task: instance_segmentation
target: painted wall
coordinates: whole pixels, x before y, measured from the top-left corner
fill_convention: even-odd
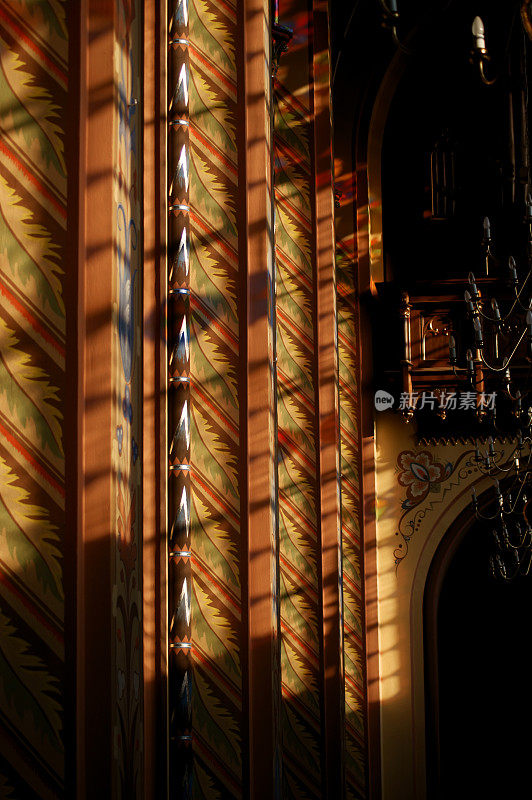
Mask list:
[[[492,481],[482,476],[474,460],[475,448],[470,444],[424,446],[416,443],[414,426],[404,422],[399,414],[387,411],[376,414],[376,470],[377,560],[380,722],[383,800],[422,799],[426,794],[423,611],[423,598],[429,568],[438,546],[454,521],[471,504],[471,489],[474,485],[478,495],[493,485]],[[510,446],[497,444],[496,451],[503,460]]]
[[[277,404],[279,500],[280,615],[281,634],[283,798],[321,796],[323,764],[321,756],[322,712],[320,708],[320,576],[318,439],[317,434],[317,379],[314,355],[316,346],[315,255],[313,194],[312,43],[309,37],[310,14],[306,14],[300,4],[280,3],[281,20],[294,20],[294,34],[287,53],[283,55],[274,86],[275,119],[274,124],[275,190]]]
[[[113,203],[114,231],[113,248],[112,353],[112,423],[111,427],[112,469],[111,523],[112,527],[112,662],[112,706],[113,798],[143,798],[143,709],[142,538],[142,336],[143,245],[142,194],[142,56],[143,52],[142,5],[138,0],[115,0],[114,51]]]
[[[193,777],[186,796],[241,797],[243,776],[243,674],[242,583],[244,579],[240,475],[241,441],[241,410],[244,390],[240,376],[239,355],[242,347],[240,317],[245,303],[239,276],[242,216],[238,177],[242,143],[237,107],[243,89],[237,66],[237,5],[233,2],[220,4],[203,0],[188,3],[189,22],[190,174],[190,365],[191,384],[190,409],[191,498],[190,523],[193,558],[192,571],[192,595],[189,607],[194,666],[191,693],[194,746]]]
[[[0,794],[6,797],[63,798],[65,767],[65,653],[64,638],[65,470],[64,425],[66,397],[65,391],[66,273],[73,268],[67,253],[67,166],[65,158],[65,140],[68,117],[69,42],[68,29],[71,4],[62,0],[28,3],[18,0],[0,5],[0,603]]]
[[[265,186],[270,181],[268,160],[250,165],[249,154],[256,142],[247,142],[242,122],[245,104],[269,106],[269,41],[266,15],[261,39],[240,40],[237,21],[250,23],[246,6],[195,2],[189,4],[190,190],[190,395],[191,577],[190,630],[193,671],[190,702],[194,780],[186,790],[196,797],[246,795],[248,775],[256,770],[245,734],[261,724],[249,707],[265,705],[248,683],[255,651],[266,665],[279,620],[280,650],[273,655],[272,671],[280,670],[280,684],[272,689],[280,710],[263,709],[282,763],[279,773],[274,755],[276,790],[283,797],[320,797],[333,774],[338,787],[343,748],[333,744],[325,729],[332,717],[340,732],[343,707],[340,670],[327,682],[325,675],[325,634],[333,613],[340,617],[340,607],[324,607],[324,585],[338,592],[339,517],[331,512],[333,572],[325,574],[322,562],[325,537],[322,489],[327,482],[336,505],[337,468],[324,480],[320,471],[326,440],[337,450],[333,374],[319,384],[319,328],[317,295],[319,254],[317,243],[315,89],[320,80],[327,87],[328,70],[317,80],[310,8],[299,3],[285,3],[280,10],[281,18],[294,26],[294,40],[283,60],[275,84],[275,217],[276,291],[274,307],[269,303],[268,320],[276,319],[276,406],[265,394],[260,403],[270,402],[271,431],[277,429],[277,477],[270,474],[267,495],[273,511],[270,532],[273,559],[279,558],[279,591],[277,607],[275,566],[267,597],[259,597],[250,579],[254,558],[248,516],[254,505],[248,493],[257,458],[255,421],[246,420],[248,378],[255,370],[272,368],[266,361],[258,366],[250,357],[246,322],[253,285],[247,284],[249,243],[255,232],[246,226],[251,211],[246,195],[245,171],[253,169]],[[247,96],[243,76],[250,63],[266,69],[264,97]],[[257,603],[268,603],[273,617],[267,642],[251,620]],[[325,384],[331,387],[332,413],[326,438],[320,428],[321,393]],[[328,635],[340,664],[339,623]],[[332,307],[327,322],[333,363],[335,319]],[[337,706],[331,709],[325,688],[337,681]],[[332,208],[331,162],[322,180]],[[269,254],[253,270],[270,271]],[[277,510],[279,517],[278,555],[273,523]],[[333,279],[332,235],[328,244]],[[186,595],[177,613],[188,607]],[[267,115],[264,138],[270,134]],[[259,768],[272,772],[268,762]]]
[[[189,617],[194,667],[192,686],[179,697],[192,708],[193,777],[184,771],[182,791],[197,798],[246,796],[254,769],[250,742],[262,727],[261,706],[269,721],[276,796],[306,798],[338,794],[344,773],[347,796],[364,797],[364,690],[359,536],[356,373],[352,254],[346,244],[334,271],[327,44],[320,45],[311,24],[319,6],[286,3],[281,14],[295,29],[294,43],[276,83],[276,217],[277,297],[262,292],[253,306],[253,269],[272,290],[273,254],[269,159],[252,163],[246,118],[251,60],[258,59],[264,93],[258,100],[266,122],[259,134],[263,157],[271,144],[268,4],[262,3],[258,38],[244,43],[239,23],[252,27],[244,4],[193,0],[186,5],[188,31],[185,92],[191,113],[188,158],[190,301],[187,336],[190,358],[190,414],[183,434],[190,446],[192,591],[177,599],[175,612]],[[67,230],[65,127],[70,106],[67,93],[69,4],[60,0],[0,3],[0,432],[0,795],[47,798],[63,797],[65,705],[63,564],[67,531],[64,507],[65,299],[68,236],[77,237],[78,228]],[[157,456],[143,450],[143,230],[143,179],[142,141],[143,6],[138,0],[93,3],[89,31],[87,130],[95,132],[100,112],[110,125],[97,133],[105,148],[101,163],[93,139],[87,146],[88,185],[81,187],[89,220],[83,274],[88,328],[83,370],[103,383],[85,386],[84,417],[99,454],[85,453],[88,465],[107,464],[104,477],[87,469],[82,495],[89,499],[88,526],[78,544],[88,599],[104,575],[110,600],[101,621],[86,608],[86,657],[96,636],[101,662],[87,665],[109,694],[105,709],[89,682],[81,687],[89,719],[104,720],[105,733],[78,726],[90,769],[108,754],[113,797],[144,797],[143,596],[143,463]],[[249,416],[251,372],[262,369],[266,398],[267,474],[260,493],[269,510],[261,537],[272,578],[263,597],[250,577],[264,555],[253,544],[253,480],[261,454],[253,443],[264,434]],[[256,169],[266,203],[263,262],[255,264],[249,250],[254,234],[247,176]],[[267,316],[264,365],[251,362],[249,331],[257,309]],[[271,679],[274,711],[263,702],[253,663]],[[272,386],[274,332],[277,337],[277,386]],[[341,346],[336,350],[336,301],[340,310]],[[313,116],[321,101],[320,131]],[[278,495],[273,457],[278,452]],[[184,14],[182,0],[169,13]],[[77,120],[70,132],[72,142],[78,138]],[[90,227],[103,216],[108,227]]]

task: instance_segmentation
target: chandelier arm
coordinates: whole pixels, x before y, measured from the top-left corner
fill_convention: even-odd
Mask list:
[[[507,370],[524,337],[528,330],[525,328],[515,346],[509,357],[507,357],[506,362],[502,367],[496,367],[488,363],[484,357],[482,351],[480,354],[482,362],[489,370],[493,372],[500,373]]]
[[[477,307],[477,314],[485,320],[498,325],[498,326],[502,326],[509,319],[513,312],[516,306],[519,301],[519,296],[516,292],[516,298],[513,300],[512,305],[507,313],[502,317],[498,319],[489,315],[484,313],[480,307]]]
[[[503,510],[503,515],[510,516],[511,516],[516,513],[515,512],[516,507],[519,500],[521,496],[523,487],[521,486],[518,491],[517,496],[514,501],[513,506],[511,506],[509,510]]]
[[[532,563],[532,551],[529,550],[529,552],[528,563],[525,571],[520,573],[522,574],[521,575],[525,577],[529,574]]]
[[[526,536],[526,534],[522,534],[521,540],[519,544],[515,545],[508,539],[505,541],[506,546],[512,549],[517,551],[522,549],[523,547]]]
[[[507,472],[514,468],[514,464],[506,468],[502,467],[496,462],[494,456],[494,463],[486,470],[483,469],[483,461],[482,459],[476,462],[479,470],[484,477],[489,477],[494,478],[502,472]],[[516,445],[513,452],[509,456],[505,464],[514,459],[515,454],[520,446]],[[499,451],[494,454],[499,457],[503,454]]]
[[[477,303],[477,308],[476,310],[479,316],[485,320],[500,326],[508,320],[512,314],[517,304],[525,311],[529,311],[529,306],[525,306],[521,301],[521,296],[526,286],[526,285],[532,274],[532,269],[530,269],[519,290],[519,292],[515,286],[514,288],[515,298],[512,303],[512,305],[506,314],[502,317],[498,319],[489,315],[482,311],[482,309]]]
[[[493,472],[493,468],[491,466],[486,469],[484,462],[482,461],[477,464],[477,466],[479,471],[483,477],[487,477],[495,479],[498,472]]]
[[[512,465],[508,467],[500,466],[496,461],[493,465],[491,472],[483,473],[490,477],[494,478],[498,475],[511,471],[515,467]]]
[[[497,82],[499,78],[505,76],[502,70],[492,79],[487,78],[484,69],[485,64],[490,58],[485,48],[480,51],[478,58],[480,75],[483,83],[487,86],[492,86]],[[513,16],[504,51],[504,55],[503,62],[507,61],[510,50],[512,36],[516,18],[519,13],[519,4],[518,4]]]
[[[505,389],[504,392],[511,400],[515,402],[518,399],[517,396],[514,396],[509,389]],[[521,399],[523,399],[523,395],[522,394]],[[510,364],[507,364],[507,368],[509,365]],[[528,390],[526,394],[528,395]]]
[[[516,578],[520,571],[520,564],[518,556],[517,558],[517,566],[514,570],[513,574],[509,576],[507,572],[508,567],[501,557],[499,557],[502,563],[503,569],[499,566],[499,573],[502,578],[507,582],[512,582]]]
[[[528,311],[530,306],[525,306],[520,299],[526,285],[532,274],[532,267],[528,273],[519,291],[517,291],[517,287],[514,287],[515,292],[516,296],[516,302],[518,302],[522,309]],[[514,305],[512,308],[516,305],[514,300]]]
[[[507,463],[511,462],[509,461],[514,461],[514,464],[509,468],[515,468],[515,462],[516,454],[523,448],[520,448],[519,444],[516,444],[513,451],[510,454],[507,459]],[[522,474],[521,470],[515,474]]]
[[[489,315],[484,313],[479,306],[477,310],[478,315],[483,319],[488,322],[496,324],[499,326],[506,321],[508,316],[511,312],[503,318],[498,319]],[[517,301],[514,301],[514,305],[515,303]]]
[[[532,468],[531,464],[532,458],[532,450],[530,450],[528,456],[526,460],[526,465],[524,469],[521,473],[523,477],[523,480],[528,480],[530,474],[531,476],[532,472]]]
[[[530,305],[524,305],[520,300],[516,301],[518,302],[519,306],[522,310],[528,312],[526,311],[530,310]]]
[[[530,477],[532,473],[532,469],[530,465],[530,458],[529,456],[528,462],[524,471],[520,473],[523,486],[530,483]]]
[[[516,479],[518,478],[521,483],[528,479],[528,475],[532,472],[531,465],[531,454],[530,450],[528,456],[525,456],[525,462],[524,468],[520,468],[519,473],[516,473]],[[516,447],[513,454],[510,456],[508,460],[511,460],[515,455],[519,447]]]
[[[515,467],[512,465],[508,467],[505,467],[497,465],[496,464],[497,471],[498,469],[498,474],[511,472],[510,471]]]
[[[517,453],[523,450],[523,445],[525,440],[523,440],[520,445],[518,441],[513,450],[510,454],[507,459],[507,463],[510,461],[515,459],[516,453]]]
[[[507,512],[503,510],[503,514],[507,516],[512,516],[515,512],[517,504],[521,497],[525,484],[525,479],[523,478],[520,485],[518,490],[517,495],[513,504]]]
[[[393,40],[397,47],[406,55],[412,55],[413,51],[404,45],[399,39],[396,26],[394,25],[391,30]]]
[[[484,63],[485,59],[481,57],[479,60],[479,69],[482,82],[487,86],[492,86],[497,82],[498,76],[491,79],[488,79],[485,73],[484,67]]]
[[[477,379],[475,375],[475,380],[470,380],[471,384],[474,388],[477,394],[479,394],[479,391],[477,387],[482,386],[484,382],[483,378],[481,377]]]
[[[490,470],[485,471],[484,469],[479,466],[479,470],[481,473],[483,477],[487,477],[489,478],[496,479],[498,473],[494,473]]]
[[[496,514],[487,516],[477,511],[476,513],[476,517],[481,520],[484,521],[493,521],[500,518],[500,514],[498,511]]]
[[[480,316],[489,321],[501,325],[505,323],[509,319],[513,312],[517,303],[519,302],[520,295],[523,290],[526,283],[530,275],[530,272],[523,284],[521,288],[518,293],[516,287],[514,287],[514,291],[516,295],[515,299],[513,300],[512,305],[506,314],[502,318],[498,319],[490,316],[486,314],[478,307],[478,312]]]

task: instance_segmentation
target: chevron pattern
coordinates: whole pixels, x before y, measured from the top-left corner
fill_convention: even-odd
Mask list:
[[[67,182],[62,118],[66,111],[68,71],[67,3],[62,0],[32,2],[0,0],[0,795],[10,798],[63,798],[64,768],[63,728],[64,638],[64,607],[62,553],[65,523],[63,428],[65,349],[65,310],[62,293],[65,266]]]
[[[236,131],[237,114],[236,3],[231,0],[190,0],[190,74],[189,91],[190,113],[190,256],[191,498],[192,587],[191,634],[194,669],[192,704],[194,767],[193,797],[199,798],[238,798],[242,796],[242,754],[241,573],[239,459],[240,455],[238,370],[239,364],[238,262],[239,240],[236,221],[238,165]]]
[[[342,536],[344,660],[345,680],[345,741],[346,799],[361,800],[366,797],[365,774],[366,749],[365,740],[365,694],[363,606],[363,582],[361,552],[361,518],[359,460],[359,440],[358,345],[357,298],[354,280],[356,257],[353,238],[337,242],[336,265],[337,289],[340,424]]]
[[[321,797],[320,747],[321,727],[319,688],[320,664],[319,600],[318,489],[317,485],[316,392],[314,369],[315,347],[315,325],[313,305],[314,275],[312,236],[310,129],[307,110],[277,81],[274,136],[276,227],[275,231],[277,278],[276,292],[277,336],[280,589],[282,699],[283,799]]]

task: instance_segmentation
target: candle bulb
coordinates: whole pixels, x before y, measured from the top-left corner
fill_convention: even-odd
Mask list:
[[[486,216],[483,221],[483,225],[484,241],[487,243],[491,241],[491,232],[490,221],[488,217]]]
[[[473,273],[469,272],[468,276],[468,280],[470,285],[472,295],[474,300],[477,300],[478,296],[478,292],[477,287],[475,281],[475,277]]]
[[[507,527],[505,523],[503,521],[502,530],[503,540],[506,547],[510,546],[509,545],[509,536]]]
[[[500,555],[498,555],[497,558],[497,563],[501,577],[506,580],[507,578],[507,569],[505,564]]]
[[[474,49],[479,50],[477,51],[485,52],[486,48],[485,35],[485,30],[484,25],[482,20],[478,15],[474,19],[472,27],[472,31],[474,43]]]
[[[490,436],[488,439],[488,446],[489,452],[491,456],[494,456],[495,453],[494,448],[494,442],[492,437]]]
[[[464,295],[464,299],[468,307],[468,311],[473,314],[474,312],[474,307],[471,299],[471,295],[469,291],[465,289]]]
[[[494,297],[491,301],[491,306],[494,313],[495,319],[498,323],[501,319],[500,312],[498,304],[496,299]]]
[[[476,443],[475,448],[475,460],[477,463],[481,461],[480,449],[479,448],[478,443]]]
[[[475,338],[475,342],[478,348],[483,348],[483,338],[481,320],[479,316],[475,316],[473,321],[473,325]]]
[[[396,15],[398,14],[398,9],[396,0],[388,0],[388,7],[391,14]]]
[[[466,353],[467,367],[470,378],[474,375],[474,366],[473,362],[472,353],[470,349],[468,349]]]
[[[490,573],[491,577],[495,580],[497,576],[496,568],[495,564],[495,560],[493,556],[490,556],[489,562],[490,566]],[[494,534],[495,536],[495,532],[493,532]]]
[[[454,337],[451,335],[449,339],[449,357],[451,364],[455,364],[457,359],[456,348],[456,343]]]
[[[510,257],[508,266],[511,274],[511,278],[514,284],[517,285],[518,283],[518,279],[515,259],[512,257]]]

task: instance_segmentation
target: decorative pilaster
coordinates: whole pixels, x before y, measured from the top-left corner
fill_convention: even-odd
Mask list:
[[[192,797],[192,708],[191,565],[192,543],[191,539],[190,416],[190,260],[189,151],[189,23],[188,0],[178,0],[169,6],[168,79],[168,132],[167,136],[168,216],[167,231],[168,255],[167,339],[168,373],[167,426],[168,434],[168,639],[169,769],[170,795],[188,800]]]
[[[142,164],[142,133],[143,103],[141,73],[142,13],[140,0],[114,0],[114,33],[113,218],[113,251],[107,254],[113,261],[112,394],[104,401],[112,403],[112,487],[111,519],[113,534],[111,558],[112,562],[113,660],[112,664],[113,796],[122,800],[139,800],[143,795],[143,658],[142,575],[143,535],[142,529],[143,397],[141,346],[143,337],[142,316],[143,271]]]

